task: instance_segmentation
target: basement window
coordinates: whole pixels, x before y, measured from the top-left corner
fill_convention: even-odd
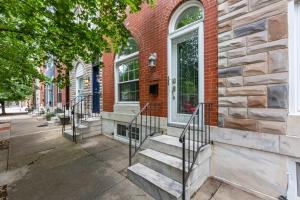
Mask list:
[[[117,125],[117,135],[120,136],[124,137],[129,138],[129,130],[128,132],[127,127],[126,125],[118,124]],[[132,131],[131,130],[132,139],[139,140],[139,128],[132,127],[131,129]]]
[[[132,139],[140,140],[139,139],[139,128],[132,127],[131,130],[132,130],[131,135],[132,135]]]
[[[117,135],[125,137],[127,137],[126,130],[127,129],[125,125],[118,124],[117,127]]]

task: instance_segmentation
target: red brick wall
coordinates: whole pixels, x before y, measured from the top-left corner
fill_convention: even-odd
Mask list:
[[[103,111],[109,112],[113,112],[114,98],[114,54],[112,53],[108,53],[110,54],[104,54],[103,57],[103,66],[104,64],[102,77],[103,85]]]
[[[163,117],[167,117],[167,108],[168,104],[167,93],[168,89],[167,84],[168,69],[167,62],[167,43],[169,22],[172,14],[183,1],[179,0],[175,1],[165,0],[158,0],[155,7],[151,8],[147,5],[142,5],[142,10],[138,13],[129,15],[125,23],[128,29],[139,45],[140,87],[140,101],[141,107],[151,100],[162,104],[162,108],[159,115]],[[212,117],[213,124],[216,125],[217,121],[217,8],[216,1],[203,0],[202,3],[204,7],[205,19],[204,25],[205,41],[204,47],[205,67],[205,101],[214,103]],[[114,63],[114,56],[113,52],[108,54],[104,54],[103,59],[104,64],[103,73],[103,110],[109,112],[113,112],[114,98],[114,75],[113,71]],[[151,70],[148,67],[148,58],[150,54],[155,52],[157,53],[157,65],[155,69]],[[156,98],[149,94],[149,85],[153,83],[159,83],[159,94]]]
[[[62,94],[62,101],[60,102],[62,106],[67,105],[68,102],[69,104],[69,98],[67,98],[69,91],[69,87],[65,87],[61,90]],[[54,84],[54,106],[57,106],[58,96],[58,88],[56,84]],[[55,70],[55,75],[53,76],[57,77],[58,75],[58,71],[56,67]],[[61,72],[64,73],[64,70]]]

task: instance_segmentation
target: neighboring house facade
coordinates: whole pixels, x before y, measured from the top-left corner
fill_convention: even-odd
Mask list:
[[[71,103],[73,104],[81,99],[85,97],[87,97],[91,103],[91,112],[96,113],[100,113],[102,109],[102,70],[100,66],[99,62],[91,64],[89,64],[81,60],[78,60],[74,62],[74,67],[72,71],[70,73],[70,93]]]
[[[262,1],[254,0],[180,1],[158,0],[154,9],[144,4],[140,12],[129,15],[125,23],[132,36],[128,42],[128,46],[121,49],[118,54],[110,53],[103,54],[103,110],[102,115],[103,133],[110,135],[119,140],[128,141],[126,126],[140,110],[149,102],[161,103],[161,108],[156,114],[161,119],[161,128],[166,135],[178,137],[189,118],[200,102],[212,102],[210,117],[212,145],[208,163],[208,174],[204,175],[217,178],[265,199],[277,199],[281,196],[286,196],[290,199],[300,200],[300,131],[299,127],[300,119],[300,2],[296,0],[280,0]],[[148,60],[154,56],[156,64],[150,65]],[[158,92],[151,92],[154,84]],[[72,89],[74,96],[76,90]]]
[[[55,83],[47,83],[36,80],[35,85],[35,99],[36,104],[35,105],[35,109],[42,110],[40,109],[48,110],[52,112],[56,108],[64,109],[63,108],[63,107],[68,105],[70,100],[69,89],[68,85],[62,89],[58,87]],[[56,67],[52,58],[49,58],[45,63],[41,70],[41,71],[48,79],[53,80],[58,74],[57,68]]]

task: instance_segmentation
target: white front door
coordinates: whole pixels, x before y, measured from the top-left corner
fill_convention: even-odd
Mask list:
[[[196,26],[177,32],[169,36],[169,110],[169,123],[174,124],[186,124],[199,103],[204,101],[204,78],[203,49],[203,24],[202,22]]]
[[[79,97],[83,95],[84,83],[83,77],[77,77],[76,82],[76,96]],[[76,98],[79,99],[81,98]]]

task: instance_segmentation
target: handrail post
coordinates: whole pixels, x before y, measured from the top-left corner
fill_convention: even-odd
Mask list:
[[[199,103],[189,120],[185,126],[179,139],[182,144],[182,199],[185,200],[186,198],[186,184],[188,181],[189,176],[192,170],[198,155],[201,149],[202,148],[210,143],[210,127],[211,109],[212,103]],[[193,154],[193,158],[191,161],[190,156],[191,146],[190,142],[193,142],[192,146]],[[186,149],[186,137],[188,137],[187,139],[188,145]],[[197,131],[195,129],[197,125]],[[193,135],[191,136],[191,130]],[[199,133],[201,135],[201,139],[200,137]],[[201,143],[199,146],[199,141]],[[187,162],[187,167],[185,166]],[[197,141],[197,148],[196,146]]]
[[[131,158],[132,152],[131,154],[132,148],[132,139],[131,134],[132,136],[131,131],[132,130],[131,123],[128,128],[129,128],[129,166],[131,166]]]
[[[185,136],[183,136],[182,145],[182,159],[183,157],[182,162],[182,170],[183,168],[182,173],[182,199],[185,200]]]
[[[72,114],[73,121],[72,126],[73,138],[73,142],[74,142],[77,140],[75,139],[76,135],[75,130],[76,132],[75,127],[75,104],[72,108],[72,112],[71,110]]]

